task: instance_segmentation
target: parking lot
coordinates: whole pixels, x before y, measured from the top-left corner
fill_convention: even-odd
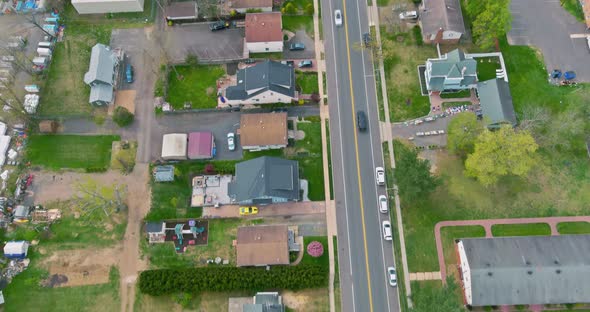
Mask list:
[[[169,61],[175,63],[183,63],[188,55],[196,55],[199,60],[205,61],[228,60],[235,60],[248,58],[244,51],[244,29],[240,28],[226,29],[214,32],[209,29],[208,23],[200,23],[198,24],[167,27],[162,37],[162,43],[166,50],[168,55]]]
[[[577,75],[577,80],[583,82],[590,82],[590,52],[586,38],[576,39],[569,38],[573,34],[583,34],[587,33],[585,25],[577,20],[560,6],[559,1],[513,0],[510,5],[513,19],[512,28],[508,35],[508,42],[513,45],[528,45],[537,47],[541,50],[547,71],[550,72],[554,69],[559,69],[563,71],[574,70]]]

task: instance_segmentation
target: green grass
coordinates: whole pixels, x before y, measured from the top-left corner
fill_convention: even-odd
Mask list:
[[[329,263],[329,254],[327,236],[305,236],[304,239],[304,245],[303,247],[304,255],[300,263],[302,265],[318,265],[328,267]],[[316,258],[311,256],[307,253],[307,245],[314,241],[319,241],[323,246],[324,252],[321,256]]]
[[[493,236],[520,236],[543,235],[551,235],[551,230],[549,225],[545,223],[532,223],[530,224],[497,224],[492,226],[492,232]]]
[[[457,263],[455,258],[455,254],[454,243],[455,239],[464,238],[474,238],[485,237],[485,229],[481,226],[455,226],[451,227],[443,227],[441,230],[441,240],[442,240],[444,256],[446,264],[453,264]]]
[[[444,287],[440,281],[415,281],[411,283],[412,287],[412,298],[414,305],[414,309],[417,311],[451,311],[455,312],[464,310],[462,299],[461,289],[454,278],[451,277],[447,279],[447,286]]]
[[[283,59],[283,55],[282,52],[270,52],[268,53],[249,53],[249,58],[254,59],[262,59],[281,60]]]
[[[483,58],[475,58],[477,62],[477,76],[479,81],[484,81],[496,78],[496,70],[501,69],[501,65],[498,57],[485,57]]]
[[[444,102],[443,104],[443,108],[456,107],[466,105],[471,105],[471,103],[470,101],[466,101],[464,102]]]
[[[335,274],[334,279],[334,287],[335,307],[335,311],[339,312],[342,311],[341,304],[342,304],[341,299],[341,293],[339,277],[339,272],[338,251],[337,236],[333,236],[334,261],[334,270]]]
[[[461,98],[470,97],[470,90],[460,90],[462,91],[447,93],[441,93],[440,96],[442,98],[448,99],[449,98]]]
[[[327,119],[325,120],[326,128],[326,135],[327,145],[326,143],[327,152],[326,150],[328,160],[329,178],[330,195],[330,199],[334,199],[333,175],[333,170],[331,160],[331,150],[330,141],[329,120]]]
[[[377,6],[381,7],[388,6],[390,4],[390,0],[377,0]]]
[[[295,6],[301,10],[304,10],[307,5],[309,4],[313,5],[313,0],[288,0],[290,1],[286,1],[283,5],[284,6],[288,3],[290,2],[294,4]]]
[[[71,216],[67,216],[62,218],[59,222],[52,225],[50,238],[46,241],[47,245],[53,245],[62,249],[66,249],[85,248],[89,246],[98,247],[106,247],[115,244],[123,239],[127,224],[126,222],[115,223],[112,230],[108,231],[102,223],[94,222],[84,222]]]
[[[56,170],[62,168],[108,168],[110,162],[112,142],[120,140],[119,136],[87,136],[65,135],[31,135],[28,142],[27,157],[32,165],[37,165],[42,166],[48,169]]]
[[[319,94],[318,75],[316,72],[312,73],[296,72],[296,84],[298,89],[300,90],[301,94]]]
[[[590,223],[586,222],[562,222],[557,224],[557,229],[560,234],[590,234]]]
[[[560,0],[560,3],[563,8],[576,18],[576,20],[581,21],[579,22],[584,22],[584,14],[581,6],[578,0]]]
[[[309,37],[313,39],[314,35],[313,18],[312,16],[296,15],[283,15],[282,18],[283,29],[288,31],[295,32],[299,30],[304,30]]]
[[[175,109],[182,109],[185,102],[190,102],[192,108],[202,109],[207,108],[215,108],[217,105],[217,89],[216,81],[225,74],[223,67],[217,66],[195,65],[197,66],[176,66],[176,70],[181,77],[180,81],[174,70],[170,70],[169,74],[167,100]]]
[[[295,145],[286,154],[287,158],[298,161],[301,174],[300,178],[306,179],[309,184],[309,199],[313,201],[321,201],[325,199],[325,192],[322,155],[321,134],[321,122],[317,121],[311,122],[299,122],[297,125],[298,130],[304,131],[305,135],[304,139],[295,141]]]

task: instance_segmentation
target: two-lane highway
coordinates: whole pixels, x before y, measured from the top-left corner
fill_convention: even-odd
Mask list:
[[[381,223],[385,220],[389,220],[389,214],[379,213],[377,196],[385,194],[385,186],[376,186],[375,167],[383,167],[381,143],[379,131],[377,103],[373,66],[369,55],[360,49],[352,48],[361,42],[363,33],[369,32],[366,1],[323,0],[322,5],[329,101],[331,145],[338,230],[338,257],[339,257],[342,305],[343,311],[399,311],[399,301],[397,289],[389,285],[386,274],[386,268],[394,265],[392,243],[383,239]],[[361,132],[357,130],[356,113],[363,110],[368,118],[368,130]],[[336,26],[334,20],[335,9],[341,10],[343,17],[343,26]]]

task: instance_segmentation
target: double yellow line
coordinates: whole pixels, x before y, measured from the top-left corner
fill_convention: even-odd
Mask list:
[[[364,209],[360,164],[358,142],[356,118],[356,112],[352,80],[351,62],[349,38],[347,23],[346,5],[345,0],[342,1],[343,7],[343,17],[345,33],[348,66],[349,84],[351,96],[353,128],[357,173],[358,185],[360,200],[361,218],[362,222],[363,236],[365,260],[366,266],[365,266],[367,277],[367,285],[369,300],[370,312],[373,312],[372,292],[371,285],[371,279],[370,275],[368,254],[366,232]]]

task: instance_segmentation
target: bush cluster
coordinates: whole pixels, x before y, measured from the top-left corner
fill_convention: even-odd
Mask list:
[[[297,290],[311,288],[325,287],[328,282],[328,268],[317,265],[301,265],[297,266],[277,266],[270,269],[260,268],[218,267],[219,266],[184,269],[167,269],[142,271],[139,277],[139,287],[141,292],[153,296],[163,295],[181,292],[194,293],[205,291],[225,292],[242,290],[259,291],[270,289],[282,289]]]

